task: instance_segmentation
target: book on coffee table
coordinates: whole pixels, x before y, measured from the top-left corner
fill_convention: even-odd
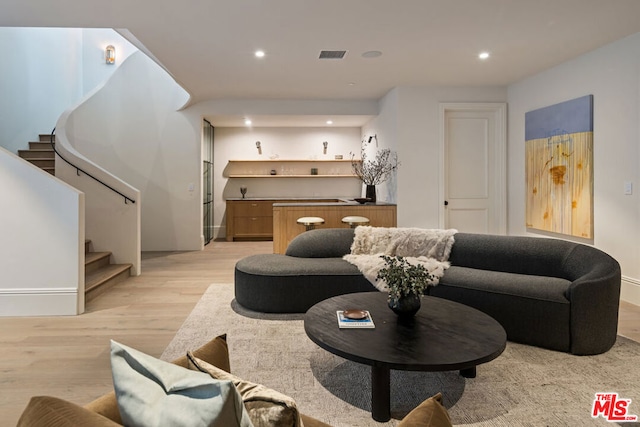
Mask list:
[[[370,314],[368,310],[362,310],[362,316],[354,316],[348,317],[344,315],[345,311],[341,310],[336,311],[338,322],[339,328],[375,328],[375,325]]]

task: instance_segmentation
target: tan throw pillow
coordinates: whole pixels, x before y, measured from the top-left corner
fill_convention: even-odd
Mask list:
[[[111,340],[111,360],[113,380],[118,406],[124,425],[131,427],[161,427],[165,426],[180,427],[204,426],[213,427],[253,427],[239,393],[232,382],[228,380],[217,380],[208,375],[181,367],[158,359]]]
[[[207,373],[216,379],[232,381],[241,395],[246,408],[254,427],[303,427],[303,423],[295,402],[292,398],[262,385],[243,380],[208,363],[194,356],[190,351],[187,355],[189,362],[189,368]]]
[[[439,393],[426,400],[408,414],[398,425],[398,427],[452,427],[449,415],[442,403],[442,394]]]
[[[17,424],[17,427],[74,427],[81,426],[104,427],[116,427],[120,425],[96,413],[67,401],[58,398],[47,396],[37,396],[31,398],[29,403],[23,412]]]

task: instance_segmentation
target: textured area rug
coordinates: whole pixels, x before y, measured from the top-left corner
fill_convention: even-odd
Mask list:
[[[391,371],[391,398],[392,420],[387,423],[378,423],[370,417],[370,368],[335,356],[320,348],[308,339],[303,328],[303,315],[278,315],[258,313],[247,310],[235,303],[232,284],[213,284],[207,290],[163,354],[162,359],[171,360],[223,333],[227,333],[232,372],[241,378],[266,385],[294,398],[302,412],[334,426],[396,426],[399,420],[422,401],[438,392],[442,393],[454,425],[485,426],[559,426],[613,425],[601,417],[593,420],[591,413],[595,392],[617,392],[620,398],[631,399],[629,414],[640,415],[640,344],[620,336],[612,350],[600,356],[577,356],[509,342],[504,353],[496,359],[478,367],[476,379],[465,379],[456,372],[434,373]],[[619,423],[626,427],[640,423]]]

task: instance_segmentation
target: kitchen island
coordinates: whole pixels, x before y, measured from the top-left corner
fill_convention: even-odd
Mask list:
[[[397,205],[381,202],[360,204],[350,199],[338,199],[331,201],[314,201],[280,202],[273,203],[273,251],[277,254],[283,254],[292,239],[305,231],[305,227],[295,221],[299,218],[311,216],[324,218],[325,222],[315,228],[346,228],[350,226],[341,222],[342,218],[346,216],[361,216],[369,218],[371,226],[386,227],[397,227]]]
[[[243,240],[273,240],[273,204],[294,202],[325,203],[339,202],[342,198],[291,198],[282,197],[278,198],[230,198],[226,199],[226,241]]]

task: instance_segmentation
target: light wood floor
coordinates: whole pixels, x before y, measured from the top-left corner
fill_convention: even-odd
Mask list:
[[[213,283],[231,283],[233,279],[233,268],[237,260],[251,254],[272,252],[272,242],[211,242],[204,251],[188,252],[164,252],[144,253],[142,259],[142,275],[125,281],[89,303],[85,314],[71,317],[0,318],[0,425],[14,426],[30,397],[36,395],[53,395],[82,405],[112,389],[109,356],[109,340],[113,339],[159,357],[208,286]],[[621,303],[619,333],[640,342],[640,307],[625,303]]]

